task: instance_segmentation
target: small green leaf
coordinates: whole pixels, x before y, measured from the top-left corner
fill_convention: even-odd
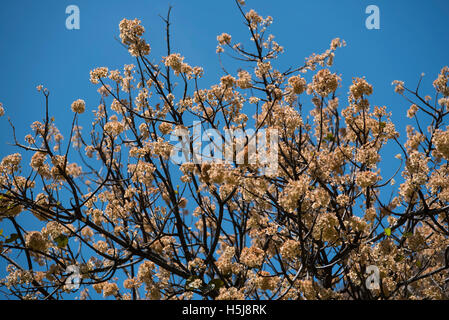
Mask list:
[[[220,279],[214,279],[210,281],[207,286],[208,291],[210,291],[219,290],[224,284],[224,282]]]
[[[330,141],[334,141],[335,139],[335,138],[332,133],[328,133],[324,139]]]
[[[19,238],[18,234],[14,233],[10,235],[10,237],[5,240],[5,243],[10,243],[14,241]]]
[[[407,238],[408,237],[412,236],[413,234],[410,232],[405,232],[404,234],[403,232],[403,237]]]
[[[385,228],[385,230],[384,231],[387,236],[391,236],[391,228]]]
[[[68,237],[62,234],[60,235],[54,239],[57,244],[58,248],[63,248],[67,246],[68,242]]]

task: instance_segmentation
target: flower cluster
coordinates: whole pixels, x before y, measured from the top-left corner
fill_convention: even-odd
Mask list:
[[[231,37],[230,35],[226,33],[222,33],[221,35],[217,36],[217,41],[218,41],[220,45],[224,45],[232,43],[231,42]]]
[[[291,87],[292,87],[292,91],[296,94],[300,94],[304,92],[306,89],[306,80],[303,78],[299,76],[293,76],[288,79],[288,82]]]
[[[240,261],[244,264],[251,268],[255,268],[261,266],[263,262],[265,254],[263,250],[257,247],[253,246],[249,248],[247,247],[243,248],[242,253],[241,251]]]
[[[91,83],[96,84],[100,83],[99,82],[99,79],[104,78],[106,78],[108,75],[108,68],[106,67],[99,67],[95,69],[90,71],[90,79]]]
[[[441,130],[436,130],[434,137],[436,150],[447,160],[449,160],[449,127],[447,127],[445,131]]]
[[[45,253],[49,247],[49,243],[47,239],[43,236],[41,232],[37,231],[32,231],[27,234],[25,239],[26,245],[29,248],[35,251],[41,252]]]
[[[326,97],[331,93],[336,91],[340,83],[341,79],[338,75],[331,73],[329,69],[321,69],[314,75],[312,83],[309,84],[307,88],[307,93],[310,94],[314,92],[322,97]]]
[[[184,58],[178,53],[173,53],[166,57],[164,57],[164,64],[168,67],[169,67],[174,71],[177,76],[181,73],[190,74],[193,72],[192,66],[191,68],[188,64],[183,62]]]
[[[71,106],[71,110],[74,112],[79,114],[84,113],[85,109],[85,101],[81,99],[77,99],[79,100],[74,101]]]
[[[120,38],[123,44],[127,45],[129,51],[131,55],[137,57],[143,55],[148,55],[150,52],[150,46],[145,40],[141,38],[146,29],[141,25],[141,21],[137,19],[132,20],[124,19],[119,23],[120,34]]]
[[[435,86],[436,91],[442,94],[446,97],[449,97],[449,88],[448,84],[449,76],[449,67],[447,66],[446,66],[441,69],[440,73],[437,78],[433,83],[434,88]]]

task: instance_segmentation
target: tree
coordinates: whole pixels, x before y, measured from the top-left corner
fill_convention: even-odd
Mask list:
[[[343,39],[334,39],[327,51],[306,58],[304,65],[282,71],[276,69],[276,59],[284,50],[267,31],[273,19],[244,9],[244,1],[238,0],[236,5],[251,36],[251,46],[234,43],[231,35],[224,33],[218,36],[217,54],[229,53],[241,67],[237,74],[225,73],[216,85],[201,89],[202,68],[190,66],[181,54],[170,52],[170,9],[166,18],[167,53],[160,66],[150,59],[150,46],[143,37],[144,29],[139,20],[122,20],[119,25],[121,41],[135,61],[133,65],[125,65],[123,72],[102,67],[91,70],[91,82],[99,87],[101,99],[88,134],[83,133],[77,122],[86,109],[83,99],[72,102],[73,120],[66,146],[49,110],[49,90],[38,85],[45,104],[45,120],[34,122],[25,144],[19,142],[14,131],[14,143],[21,152],[6,156],[0,164],[0,219],[15,231],[1,236],[0,257],[8,262],[7,277],[0,282],[2,289],[19,298],[56,299],[76,295],[88,299],[93,293],[127,299],[446,299],[449,262],[449,165],[449,127],[445,127],[449,108],[449,67],[444,67],[434,83],[435,99],[420,96],[420,80],[415,90],[407,88],[403,82],[395,80],[395,91],[410,102],[409,117],[416,119],[416,128],[407,126],[407,142],[403,146],[386,107],[370,106],[368,98],[374,90],[365,78],[355,78],[349,90],[347,103],[336,96],[342,78],[331,70],[336,49],[345,45]],[[395,177],[382,177],[380,151],[389,141],[397,146],[400,163],[396,175],[401,174],[404,180],[395,191],[392,186]],[[41,230],[29,230],[19,223],[18,215],[40,220]],[[24,153],[32,154],[29,166],[21,161]],[[198,147],[200,139],[209,145]],[[206,132],[195,136],[196,129]]]

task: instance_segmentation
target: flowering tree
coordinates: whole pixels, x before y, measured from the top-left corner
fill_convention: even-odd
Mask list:
[[[190,66],[181,54],[171,52],[169,13],[166,19],[167,53],[159,66],[150,56],[150,45],[143,39],[144,29],[139,20],[121,20],[120,39],[136,62],[125,66],[123,72],[102,67],[91,70],[91,82],[99,87],[102,102],[95,111],[91,129],[86,135],[77,123],[87,107],[82,99],[72,102],[73,121],[66,144],[49,111],[49,90],[38,85],[45,103],[45,119],[32,123],[32,131],[22,144],[14,135],[14,142],[21,152],[4,157],[0,165],[0,220],[13,232],[1,235],[0,256],[7,264],[7,275],[0,284],[3,291],[20,298],[54,299],[68,297],[91,298],[96,293],[121,299],[400,299],[447,299],[449,244],[449,127],[445,127],[449,108],[449,67],[444,67],[434,83],[435,99],[420,96],[419,87],[409,90],[402,81],[395,81],[395,90],[411,103],[407,116],[416,120],[415,127],[407,126],[407,142],[403,146],[386,107],[370,106],[368,98],[374,88],[363,78],[354,78],[345,102],[336,96],[342,78],[331,71],[335,50],[346,43],[335,38],[326,52],[308,57],[303,65],[285,70],[276,69],[276,59],[284,50],[267,31],[273,19],[244,9],[244,0],[235,2],[252,39],[249,47],[234,42],[230,34],[218,35],[217,54],[227,53],[243,64],[237,74],[225,73],[216,85],[201,89],[202,68]],[[381,149],[390,142],[398,146],[398,171],[403,179],[397,191],[392,191],[393,177],[381,177]],[[198,141],[189,138],[196,125],[205,130],[212,129],[225,139],[225,131],[240,130],[244,137],[233,136],[224,143],[215,143],[206,151],[194,147]],[[262,133],[278,140],[266,148],[275,156],[275,171],[266,172],[267,163],[260,157],[254,158],[253,138]],[[23,217],[40,220],[41,228],[29,231],[20,222]],[[223,161],[216,161],[225,144],[235,151]],[[30,153],[30,164],[22,162],[22,153]],[[184,161],[172,161],[180,151]]]

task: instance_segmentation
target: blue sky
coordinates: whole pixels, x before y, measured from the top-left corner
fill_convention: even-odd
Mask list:
[[[205,75],[202,84],[208,86],[219,80],[222,73],[215,51],[217,35],[226,32],[242,42],[249,38],[233,0],[219,1],[187,0],[135,0],[131,1],[105,0],[64,0],[28,1],[19,0],[4,2],[0,14],[0,98],[7,116],[0,118],[0,158],[18,150],[6,144],[12,140],[11,130],[6,118],[10,117],[16,128],[18,138],[22,141],[33,121],[43,119],[43,98],[34,88],[41,83],[50,90],[50,111],[65,137],[72,118],[70,104],[78,98],[85,99],[88,110],[93,110],[99,103],[96,87],[89,82],[89,70],[99,66],[122,69],[123,64],[135,63],[118,41],[118,24],[122,18],[140,18],[147,31],[145,36],[152,48],[151,58],[157,63],[165,52],[164,25],[159,15],[165,16],[169,6],[173,6],[172,15],[172,51],[181,53],[189,64],[204,67]],[[320,53],[327,49],[331,40],[337,36],[347,41],[347,46],[337,51],[333,70],[341,74],[343,79],[339,93],[343,102],[353,77],[364,76],[375,88],[370,100],[372,105],[386,105],[393,114],[393,120],[404,138],[404,127],[408,122],[405,113],[409,106],[407,102],[394,92],[390,82],[396,79],[405,81],[411,87],[415,87],[422,71],[426,74],[423,80],[423,95],[433,93],[431,84],[441,68],[449,63],[449,0],[420,1],[404,0],[354,0],[286,1],[248,0],[245,8],[253,8],[263,16],[270,15],[275,19],[271,31],[285,50],[277,65],[281,70],[303,64],[305,58],[314,52]],[[367,30],[365,24],[367,5],[377,5],[380,10],[380,30]],[[68,30],[65,25],[67,5],[80,7],[80,30]],[[388,149],[392,153],[385,158],[387,168],[398,150]],[[0,277],[4,276],[5,263],[0,261]],[[82,115],[86,127],[91,113]],[[227,69],[234,73],[239,66],[233,65]]]
[[[118,68],[133,61],[117,40],[119,21],[123,18],[140,18],[147,30],[146,37],[152,46],[152,57],[158,62],[165,49],[163,23],[158,14],[165,15],[169,5],[173,6],[172,17],[173,51],[181,52],[191,65],[202,65],[205,70],[204,86],[208,86],[218,80],[221,72],[215,51],[217,34],[228,32],[236,39],[247,41],[248,36],[233,1],[134,0],[127,2],[120,1],[50,0],[37,2],[20,0],[5,3],[0,13],[1,58],[0,99],[12,120],[17,126],[18,137],[23,137],[34,120],[42,118],[42,98],[34,88],[41,83],[51,91],[50,109],[61,129],[71,121],[70,105],[72,101],[82,97],[91,111],[99,102],[95,87],[89,81],[89,70],[98,66]],[[442,66],[448,64],[449,50],[449,2],[445,0],[421,1],[400,0],[284,1],[248,0],[247,7],[253,8],[261,14],[274,16],[272,31],[279,43],[285,47],[285,53],[279,61],[279,66],[301,65],[311,53],[324,51],[333,37],[342,37],[349,45],[337,51],[334,70],[343,75],[342,87],[339,92],[344,96],[353,77],[364,75],[374,86],[372,104],[389,106],[396,124],[403,121],[407,103],[392,91],[391,80],[400,79],[414,87],[422,71],[426,74],[424,83],[430,84]],[[65,9],[70,3],[80,7],[81,23],[79,30],[68,30],[65,26],[66,16]],[[372,3],[380,8],[380,30],[368,30],[365,26],[365,8]],[[4,143],[10,141],[11,131],[4,116],[0,121],[1,134],[0,157],[14,151]]]

